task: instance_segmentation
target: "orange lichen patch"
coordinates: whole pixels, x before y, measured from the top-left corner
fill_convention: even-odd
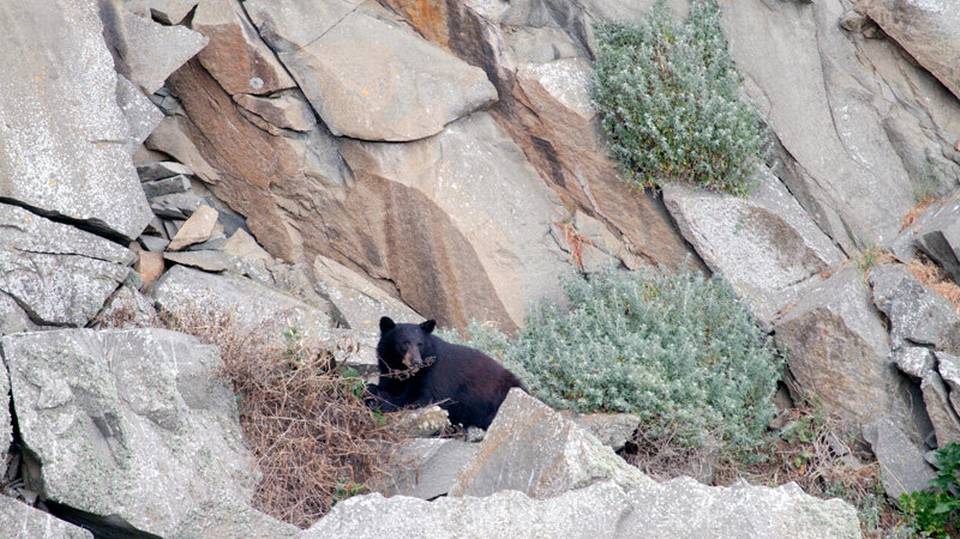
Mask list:
[[[447,23],[447,5],[445,0],[385,0],[388,5],[406,18],[415,29],[427,39],[444,47],[449,47],[449,29]]]
[[[917,279],[928,288],[944,297],[954,305],[959,315],[960,313],[960,286],[955,282],[951,278],[946,272],[934,263],[922,255],[908,263],[908,268]]]
[[[936,199],[932,197],[927,197],[919,202],[902,217],[900,231],[904,230],[914,224],[917,220],[924,212]]]
[[[559,225],[564,233],[566,242],[568,246],[571,256],[575,265],[579,271],[584,271],[583,258],[583,243],[590,242],[577,232],[572,224],[568,223],[563,223]]]

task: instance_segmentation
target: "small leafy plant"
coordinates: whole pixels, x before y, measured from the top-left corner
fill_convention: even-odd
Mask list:
[[[556,408],[567,408],[582,412],[628,412],[640,416],[645,433],[694,447],[713,439],[741,447],[750,447],[759,442],[774,411],[771,399],[781,370],[781,361],[745,307],[738,302],[729,286],[717,279],[707,280],[697,274],[664,275],[610,271],[585,278],[574,278],[565,285],[569,308],[546,304],[530,312],[524,329],[512,338],[490,328],[475,324],[470,325],[471,345],[501,358],[541,400]]]
[[[937,461],[940,467],[929,489],[902,495],[899,504],[907,515],[914,530],[925,537],[946,538],[960,536],[960,444],[953,442],[937,451]]]
[[[761,152],[763,133],[759,115],[740,99],[740,78],[735,69],[720,24],[720,9],[715,0],[694,0],[687,21],[675,24],[664,0],[658,0],[647,19],[637,26],[604,22],[595,28],[598,42],[594,99],[614,156],[619,162],[626,177],[641,187],[656,187],[667,181],[682,181],[739,195],[749,192],[751,173]]]

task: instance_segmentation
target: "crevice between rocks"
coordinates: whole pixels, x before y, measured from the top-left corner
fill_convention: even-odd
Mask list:
[[[54,222],[67,225],[92,234],[122,246],[126,247],[132,240],[113,230],[103,222],[95,218],[84,220],[69,217],[54,211],[46,210],[9,197],[4,197],[0,196],[0,203],[15,206],[34,214]]]

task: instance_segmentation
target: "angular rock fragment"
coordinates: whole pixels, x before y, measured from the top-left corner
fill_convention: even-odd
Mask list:
[[[132,12],[145,18],[151,18],[167,25],[178,25],[200,1],[198,0],[126,0],[125,7]]]
[[[163,119],[164,115],[134,84],[121,75],[117,75],[117,102],[127,122],[129,129],[128,151],[132,154],[135,148],[142,143]]]
[[[167,252],[162,255],[164,259],[174,263],[192,267],[209,272],[222,272],[232,267],[229,257],[218,251],[203,250],[201,251]]]
[[[159,196],[180,193],[184,193],[190,190],[191,184],[189,178],[184,175],[177,175],[175,176],[153,181],[143,181],[141,184],[147,197],[151,199]]]
[[[165,26],[129,11],[120,0],[105,0],[100,3],[100,15],[103,21],[105,39],[113,55],[117,71],[139,87],[148,95],[160,89],[167,77],[204,47],[208,41],[206,37],[183,26]]]
[[[645,488],[656,484],[636,468],[628,464],[591,434],[516,387],[510,391],[489,429],[476,456],[463,468],[454,487],[450,492],[450,496],[487,496],[503,490],[517,490],[535,498],[547,498],[601,481],[610,480],[626,489]]]
[[[158,161],[137,167],[137,172],[140,178],[141,182],[149,182],[163,179],[173,177],[178,175],[189,176],[193,174],[192,170],[188,167],[180,163],[173,161]]]
[[[285,93],[268,97],[261,97],[242,94],[234,96],[235,101],[241,106],[279,128],[303,132],[307,132],[315,128],[317,124],[313,110],[300,93]]]
[[[198,196],[190,191],[185,193],[178,193],[156,196],[150,200],[150,207],[154,214],[167,219],[182,220],[186,220],[203,204],[203,200]],[[171,239],[176,233],[174,230],[174,234],[170,234]]]
[[[84,326],[93,318],[116,288],[126,279],[135,257],[132,252],[110,241],[67,225],[56,223],[17,207],[0,203],[0,281],[0,294],[12,298],[29,316],[32,321],[39,324]]]
[[[890,323],[890,332],[894,346],[909,343],[931,345],[950,351],[960,352],[960,318],[957,314],[954,306],[943,297],[927,288],[903,265],[885,264],[872,268],[868,278],[873,289],[873,301],[886,316]]]
[[[888,496],[896,501],[903,494],[927,488],[935,475],[933,468],[928,465],[922,452],[914,445],[903,431],[890,418],[882,417],[864,427],[864,437],[871,445],[872,449],[880,464],[881,480]]]
[[[288,0],[251,0],[245,4],[254,22],[296,80],[314,108],[334,135],[374,141],[409,141],[435,135],[448,123],[496,101],[497,93],[483,71],[462,61],[445,50],[424,40],[407,28],[389,19],[381,9],[352,0],[326,0],[317,5]]]
[[[174,237],[172,237],[168,250],[173,251],[177,251],[187,246],[203,242],[209,239],[217,223],[218,214],[217,210],[205,205],[201,205],[179,229]]]
[[[931,370],[926,373],[921,382],[921,388],[926,409],[935,430],[938,447],[943,447],[951,442],[960,442],[960,419],[950,403],[948,392],[944,382],[938,374]]]
[[[387,496],[408,496],[428,500],[447,494],[456,482],[459,472],[477,453],[479,445],[453,439],[419,438],[405,443],[397,451],[398,470],[388,478],[380,492]]]
[[[200,344],[195,338],[160,329],[124,330],[95,330],[73,329],[5,336],[0,342],[10,377],[15,408],[25,447],[42,462],[38,476],[27,476],[28,484],[46,498],[103,519],[101,524],[168,537],[194,507],[208,501],[231,497],[249,503],[258,476],[254,462],[242,439],[234,394],[217,374],[222,365],[216,348]]]

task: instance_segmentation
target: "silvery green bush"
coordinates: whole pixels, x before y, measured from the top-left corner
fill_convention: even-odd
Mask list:
[[[768,339],[723,280],[706,280],[697,274],[663,275],[612,271],[566,282],[567,308],[546,304],[530,312],[524,328],[511,338],[494,329],[474,323],[468,328],[469,344],[499,358],[524,381],[532,393],[551,406],[585,412],[626,412],[640,415],[646,436],[672,437],[682,445],[697,447],[707,439],[719,439],[724,445],[742,448],[755,447],[774,412],[772,398],[783,364]]]
[[[627,178],[644,187],[660,185],[664,181],[683,181],[735,194],[745,194],[750,188],[749,175],[761,151],[763,132],[758,115],[751,107],[739,99],[740,79],[734,67],[720,24],[720,9],[714,0],[694,0],[687,20],[681,23],[674,22],[664,0],[658,0],[647,19],[638,26],[614,23],[602,23],[596,27],[597,51],[594,99],[614,155]]]

